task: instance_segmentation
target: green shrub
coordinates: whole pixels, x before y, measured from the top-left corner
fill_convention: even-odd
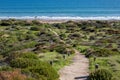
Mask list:
[[[89,77],[87,78],[90,80],[112,80],[112,75],[110,71],[105,69],[99,69],[95,71],[90,73]]]
[[[96,48],[96,49],[89,51],[90,52],[87,51],[86,55],[92,56],[93,54],[93,56],[102,57],[106,57],[114,55],[118,55],[120,53],[118,52],[107,49],[100,48]]]
[[[27,80],[47,80],[47,79],[44,75],[40,75],[37,73],[32,73],[32,75],[30,71],[29,74],[24,71],[26,70],[21,70],[23,71],[21,72],[29,77]]]
[[[3,26],[10,26],[12,22],[11,20],[1,20],[1,21],[0,25]]]
[[[33,20],[32,23],[34,25],[44,25],[41,23],[37,20]]]
[[[64,45],[57,45],[59,46],[55,47],[55,49],[58,53],[65,54],[66,52],[66,46]]]
[[[113,55],[118,55],[119,53],[120,52],[116,52],[108,49],[102,49],[98,48],[96,49],[90,53],[93,53],[91,54],[99,57],[105,57]]]
[[[36,31],[40,31],[41,29],[41,27],[39,26],[34,26],[33,28],[32,26],[30,30]]]
[[[23,73],[34,78],[36,79],[34,80],[56,80],[60,77],[59,76],[56,70],[53,69],[51,65],[45,62],[41,62],[37,56],[35,54],[31,53],[20,53],[22,54],[17,54],[14,56],[18,57],[13,59],[10,61],[10,66],[14,68],[21,68]]]
[[[11,62],[11,60],[19,58],[24,58],[33,59],[37,59],[38,61],[38,59],[37,55],[31,52],[23,53],[16,52],[14,53],[9,54],[9,55],[6,60],[9,62]]]
[[[48,64],[45,64],[41,65],[28,68],[30,72],[34,73],[38,73],[40,75],[44,75],[47,79],[48,80],[56,80],[60,77],[59,76],[55,70],[49,65]]]
[[[26,68],[30,66],[34,66],[40,63],[39,61],[35,59],[25,58],[15,58],[17,59],[13,59],[10,63],[10,66],[16,68]]]
[[[32,59],[38,59],[38,56],[35,54],[31,52],[27,53],[21,53],[19,57]]]
[[[58,72],[57,74],[56,70],[54,70],[50,64],[44,62],[40,62],[39,64],[35,66],[31,66],[31,68],[29,65],[29,67],[22,70],[23,73],[28,75],[31,74],[32,74],[33,77],[37,78],[42,76],[44,79],[44,80],[57,80],[59,77]],[[45,78],[46,78],[47,79],[45,79]]]
[[[23,45],[24,47],[25,48],[32,48],[38,43],[34,41],[29,41],[31,42],[27,42]]]
[[[12,71],[14,69],[9,66],[2,66],[0,69],[0,71]]]
[[[62,24],[56,23],[54,24],[53,25],[53,26],[59,29],[65,29],[66,28],[65,24],[61,23]]]
[[[31,33],[32,34],[27,34],[25,39],[28,40],[33,40],[37,38],[37,36],[35,34]]]
[[[118,77],[113,77],[112,80],[119,80],[120,78]]]

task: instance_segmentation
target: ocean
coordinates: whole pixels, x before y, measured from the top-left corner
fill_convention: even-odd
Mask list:
[[[13,18],[24,19],[28,18],[31,19],[35,18],[42,19],[120,19],[120,0],[0,0],[0,19]]]

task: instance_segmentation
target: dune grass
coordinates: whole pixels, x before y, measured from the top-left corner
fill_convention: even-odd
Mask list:
[[[95,69],[95,64],[99,64],[99,68],[102,69],[107,69],[111,71],[113,75],[114,79],[114,80],[118,80],[120,77],[120,62],[119,58],[120,60],[120,55],[115,55],[117,56],[103,57],[97,57],[96,61],[94,61],[94,58],[90,58],[89,61],[90,59],[90,71],[94,71]]]
[[[80,46],[80,45],[75,48],[83,54],[85,54],[85,51],[91,47],[89,46]]]
[[[41,61],[45,61],[49,63],[51,60],[53,63],[53,65],[52,65],[55,70],[58,70],[64,67],[65,66],[70,64],[71,62],[72,64],[72,59],[74,56],[74,54],[70,55],[71,56],[65,55],[67,57],[64,59],[63,57],[64,55],[62,54],[60,54],[54,51],[55,52],[50,52],[39,54],[40,59]]]

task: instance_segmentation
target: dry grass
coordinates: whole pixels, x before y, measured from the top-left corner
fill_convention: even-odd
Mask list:
[[[26,80],[27,77],[25,75],[21,74],[20,70],[16,70],[18,69],[11,71],[6,71],[8,72],[4,71],[0,72],[0,80]]]

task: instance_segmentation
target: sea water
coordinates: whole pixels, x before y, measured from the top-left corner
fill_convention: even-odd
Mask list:
[[[42,19],[120,19],[120,0],[0,0],[0,17],[1,19],[8,18],[13,18],[24,19],[28,18],[31,19],[35,18]]]

